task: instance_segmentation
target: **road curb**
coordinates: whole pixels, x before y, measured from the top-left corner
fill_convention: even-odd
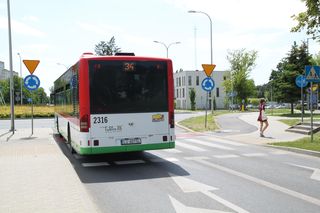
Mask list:
[[[316,151],[307,150],[298,148],[291,147],[287,147],[274,145],[266,144],[267,145],[263,145],[263,146],[279,149],[287,151],[294,152],[300,154],[308,155],[316,157],[320,157],[320,152]]]

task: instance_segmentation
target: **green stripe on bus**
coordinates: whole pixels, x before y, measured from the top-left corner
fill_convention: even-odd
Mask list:
[[[175,142],[171,142],[167,143],[148,144],[136,145],[126,145],[122,146],[106,147],[80,147],[80,150],[76,150],[82,155],[103,154],[108,153],[128,152],[135,151],[154,150],[159,149],[163,149],[174,148],[175,146]]]

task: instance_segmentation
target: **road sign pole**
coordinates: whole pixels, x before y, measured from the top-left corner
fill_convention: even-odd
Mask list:
[[[310,108],[311,112],[311,144],[313,141],[313,82],[311,82],[311,98],[310,96],[311,102],[310,100],[311,104]]]
[[[207,128],[207,118],[208,104],[208,96],[209,92],[207,92],[206,99],[206,105],[205,118],[205,128]]]
[[[33,113],[34,115],[33,108],[33,97],[34,99],[33,95],[34,97],[33,92],[32,90],[31,94],[31,98],[32,96],[31,101],[31,137],[33,134],[33,128],[34,130],[33,125]]]
[[[303,89],[301,86],[301,125],[303,122],[303,106],[304,104],[303,101],[304,103],[303,98]]]

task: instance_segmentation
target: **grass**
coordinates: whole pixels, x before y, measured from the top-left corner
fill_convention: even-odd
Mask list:
[[[306,137],[292,142],[284,142],[272,143],[271,145],[281,146],[286,147],[290,147],[302,149],[314,151],[320,151],[320,134],[318,133],[314,135],[314,139],[312,143],[311,144],[310,137]]]
[[[205,128],[205,116],[201,116],[193,117],[188,119],[182,120],[184,121],[179,122],[179,124],[195,131],[202,132],[206,131],[210,131],[218,129],[218,127],[214,119],[214,115],[210,114],[208,114],[207,119],[207,128]]]
[[[54,115],[54,106],[40,105],[39,106],[35,106],[33,107],[33,111],[34,117],[53,117]],[[27,118],[31,117],[31,105],[15,105],[14,108],[14,113],[16,118]],[[0,119],[9,118],[10,118],[10,106],[0,106]]]

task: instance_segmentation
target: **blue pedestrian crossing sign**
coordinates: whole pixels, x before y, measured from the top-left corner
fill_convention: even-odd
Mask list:
[[[309,66],[305,66],[305,73],[306,81],[309,82],[320,82],[320,66],[315,66],[307,65]]]
[[[24,78],[24,83],[25,87],[29,90],[35,90],[39,88],[40,84],[40,80],[37,76],[33,75],[29,75]]]
[[[203,90],[204,90],[208,92],[212,91],[215,86],[215,84],[212,78],[210,77],[208,77],[203,80],[201,85],[202,85]]]

